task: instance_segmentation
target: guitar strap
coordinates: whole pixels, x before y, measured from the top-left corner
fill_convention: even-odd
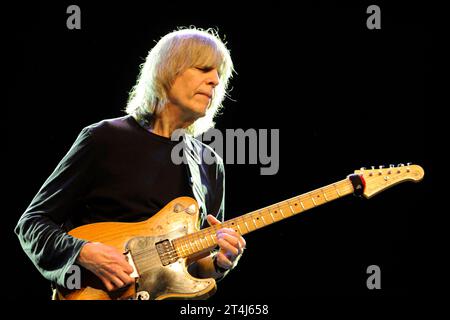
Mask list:
[[[361,197],[363,195],[365,187],[365,183],[364,178],[360,175],[356,174],[352,174],[348,176],[353,186],[354,191],[354,195],[357,196]]]

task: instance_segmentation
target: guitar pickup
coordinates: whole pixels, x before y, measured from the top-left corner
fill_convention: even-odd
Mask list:
[[[166,239],[159,242],[155,245],[163,266],[169,265],[170,264],[176,262],[179,258],[177,253],[170,241]]]

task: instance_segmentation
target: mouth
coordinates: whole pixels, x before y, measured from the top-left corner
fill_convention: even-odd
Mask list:
[[[198,92],[198,94],[203,95],[209,98],[210,100],[212,98],[212,94],[211,94],[204,92]]]

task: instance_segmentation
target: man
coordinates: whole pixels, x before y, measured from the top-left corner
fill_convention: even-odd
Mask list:
[[[65,286],[66,273],[73,264],[78,264],[94,273],[102,282],[109,292],[135,283],[130,275],[133,269],[122,253],[115,248],[99,242],[90,242],[68,235],[67,231],[81,225],[103,221],[135,222],[145,220],[157,212],[172,199],[182,196],[196,197],[201,210],[200,223],[219,224],[224,218],[224,171],[222,159],[215,153],[217,161],[211,165],[198,160],[206,146],[192,137],[214,126],[213,120],[225,96],[228,82],[233,73],[233,65],[228,50],[213,31],[190,28],[172,32],[163,37],[149,53],[142,67],[136,84],[133,88],[126,108],[127,116],[102,121],[84,128],[69,151],[41,188],[17,224],[15,231],[24,250],[44,277],[60,286]],[[217,231],[219,250],[193,263],[189,270],[200,278],[212,277],[219,279],[235,266],[245,247],[245,240],[232,229],[222,228]],[[169,139],[177,129],[184,129],[183,142],[187,164],[176,165],[172,158],[172,150],[178,142]]]

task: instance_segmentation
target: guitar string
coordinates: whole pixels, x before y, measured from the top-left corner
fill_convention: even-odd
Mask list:
[[[264,223],[258,227],[256,226],[255,217],[258,219],[262,216],[272,213],[276,214],[277,209],[281,209],[291,205],[288,199],[279,203],[246,214],[229,220],[221,224],[220,227],[230,227],[235,224],[238,225],[242,223],[246,224],[249,220],[253,220],[256,227],[253,230],[247,227],[249,233],[250,232],[292,216],[307,210],[306,209],[287,215],[282,213],[283,217],[280,219],[273,219],[273,221],[269,223]],[[173,242],[177,242],[179,246],[180,242],[185,244],[189,248],[188,242],[197,242],[201,239],[205,239],[214,234],[211,229],[216,230],[220,229],[217,227],[213,228],[209,227],[194,233],[183,236],[173,240]],[[314,190],[307,194],[319,194],[321,193],[330,196],[330,191],[324,189]],[[293,199],[302,198],[301,202],[305,202],[306,200],[310,200],[314,197],[308,197],[304,194],[290,199],[292,201]],[[340,190],[343,192],[351,191],[352,189],[346,186]],[[324,201],[319,204],[320,205],[339,198],[339,197]],[[319,205],[315,205],[307,209],[311,209]],[[299,201],[293,201],[294,204]],[[240,232],[240,234],[244,234],[244,232]],[[336,192],[332,193],[336,195]],[[198,250],[194,250],[194,252]]]
[[[292,216],[330,201],[340,198],[342,196],[335,190],[339,190],[336,185],[344,183],[347,184],[339,189],[347,196],[354,188],[348,184],[349,180],[345,179],[335,183],[291,198],[255,211],[250,212],[241,216],[226,221],[218,226],[212,226],[198,231],[172,240],[173,248],[159,255],[150,255],[150,261],[159,261],[158,256],[161,256],[165,258],[173,256],[178,258],[180,251],[182,255],[188,254],[189,255],[217,246],[217,236],[214,240],[215,233],[211,231],[217,231],[221,227],[227,227],[235,224],[238,225],[242,222],[246,225],[247,231],[250,232]],[[283,208],[289,207],[292,210],[291,200],[296,205],[298,199],[301,203],[312,200],[314,205],[297,212],[292,212],[286,216],[283,212]],[[256,215],[257,220],[264,215],[263,211],[268,213],[271,216],[273,221],[267,224],[264,221],[262,226],[258,227],[254,219]],[[140,256],[152,253],[147,250],[143,250],[133,254],[138,262],[141,260]],[[193,248],[194,252],[190,254],[188,242],[192,249],[192,241],[197,245],[200,241],[200,250]],[[202,239],[209,245],[208,237],[212,237],[214,245],[204,248],[202,244]],[[316,195],[320,196],[320,193],[324,195],[325,199],[317,205],[313,199],[316,199]],[[253,222],[256,228],[252,230],[248,227],[247,222],[250,218]],[[271,213],[277,214],[278,209],[283,217],[280,219],[275,219]],[[330,193],[338,194],[338,198],[327,199]],[[234,230],[241,234],[245,233],[235,229]],[[181,250],[177,250],[174,246],[178,246]],[[186,247],[187,249],[183,248],[183,242]]]
[[[302,202],[313,199],[316,194],[330,195],[330,192],[334,191],[333,194],[336,195],[336,185],[337,183],[323,187],[295,197],[282,201],[279,203],[248,213],[244,215],[227,221],[221,224],[221,227],[232,226],[232,221],[239,225],[239,220],[245,223],[251,218],[253,221],[255,214],[259,219],[259,216],[264,216],[263,211],[268,211],[270,215],[272,210],[275,214],[278,209],[282,211],[282,207],[290,206],[289,200],[304,198]],[[214,246],[203,247],[201,240],[202,239],[208,244],[210,243],[206,239],[215,235],[216,234],[210,231],[215,230],[216,232],[219,228],[217,227],[213,228],[209,227],[192,234],[191,234],[174,239],[172,242],[178,242],[174,245],[181,247],[182,254],[188,253],[189,254],[193,254],[217,246],[217,241],[213,242]],[[179,256],[179,251],[174,248],[158,255],[164,257],[174,255]],[[190,243],[193,253],[189,253],[189,247],[187,243],[192,241],[196,243],[200,242],[200,251],[196,248],[192,249],[192,244]],[[277,222],[307,210],[303,210],[286,216],[284,216],[280,219],[275,219],[270,224]],[[141,250],[133,253],[133,257],[136,256],[137,258],[142,255],[148,254],[148,250]],[[341,191],[345,193],[354,189],[347,186],[341,187]],[[256,228],[251,231],[249,227],[248,233],[263,227],[268,224],[264,224],[258,228],[254,221]],[[318,205],[320,205],[333,200],[340,198],[340,196],[337,198],[326,200]],[[186,250],[181,246],[184,244],[179,242],[185,242]],[[192,235],[202,233],[202,237]],[[341,182],[347,182],[347,180],[342,180]],[[315,205],[309,209],[316,207],[317,205]],[[294,205],[297,201],[293,201]],[[328,190],[331,188],[335,190]],[[313,196],[308,196],[309,195],[315,195]]]
[[[346,196],[348,191],[352,191],[353,187],[349,187],[347,178],[343,180],[335,183],[309,192],[280,202],[262,209],[257,210],[236,218],[232,219],[221,224],[221,227],[231,226],[235,224],[239,226],[240,222],[243,222],[246,226],[248,232],[254,231],[267,225],[264,221],[262,226],[258,227],[255,221],[255,215],[258,221],[260,216],[263,216],[266,211],[271,215],[273,221],[270,224],[277,222],[317,206],[314,200],[322,194],[326,197],[319,205],[335,200],[342,196],[336,191],[338,184],[346,183],[345,187],[340,187],[341,190]],[[218,227],[213,226],[194,233],[183,236],[173,240],[176,245],[181,246],[182,254],[185,254],[186,249],[183,248],[183,243],[187,248],[187,253],[190,254],[188,244],[192,247],[191,241],[197,244],[200,241],[201,250],[194,248],[194,253],[200,251],[205,250],[211,246],[204,248],[201,240],[205,241],[209,246],[208,236],[212,237],[213,234],[210,229],[217,231]],[[288,206],[292,209],[291,201],[297,206],[297,198],[301,203],[312,200],[314,204],[313,206],[298,212],[292,212],[286,217],[283,212],[283,208]],[[277,214],[277,209],[281,211],[282,219],[275,219],[272,214]],[[247,224],[248,220],[254,221],[255,229],[251,230]],[[174,253],[178,254],[178,250],[174,249],[164,254],[169,255]],[[338,196],[337,198],[327,199],[332,191],[333,197],[337,192]],[[233,229],[241,234],[245,234],[239,230]],[[216,243],[213,238],[213,243],[216,244]]]
[[[274,213],[276,208],[289,206],[289,200],[293,203],[299,202],[293,200],[298,198],[301,202],[305,202],[315,197],[307,197],[307,195],[321,193],[330,196],[330,192],[334,191],[333,194],[337,194],[335,190],[330,190],[323,192],[320,188],[307,193],[282,201],[279,203],[257,210],[248,213],[238,217],[226,221],[220,225],[220,227],[231,226],[233,221],[238,225],[238,221],[247,222],[246,220],[250,219],[250,218],[254,219],[255,216],[264,216],[263,211],[268,213],[270,215],[272,210]],[[209,227],[204,229],[178,238],[173,240],[179,241],[183,241],[188,242],[192,240],[195,241],[198,233],[207,233],[213,227]],[[339,189],[344,193],[354,190],[351,185],[349,186],[345,186]],[[330,200],[326,200],[319,205],[339,198],[342,196],[338,196],[338,197]],[[282,220],[283,219],[278,219],[266,224],[268,225]],[[290,215],[287,217],[289,217],[307,210],[306,209]],[[214,226],[213,230],[218,230],[219,227]],[[322,189],[328,188],[329,190],[332,186],[327,186]],[[310,210],[318,205],[313,205]],[[245,233],[237,231],[241,234]],[[340,182],[347,182],[345,180]],[[255,230],[260,228],[256,228]]]

